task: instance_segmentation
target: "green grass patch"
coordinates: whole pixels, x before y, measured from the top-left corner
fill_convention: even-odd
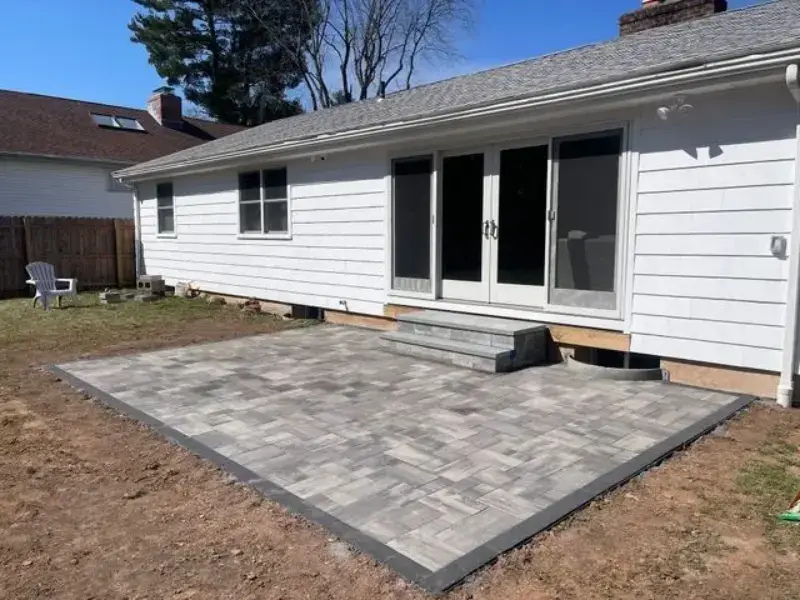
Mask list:
[[[766,536],[776,549],[798,548],[800,544],[800,524],[783,522],[777,519],[778,515],[788,509],[789,505],[800,490],[800,457],[797,447],[786,440],[791,431],[784,427],[779,427],[772,431],[763,444],[759,447],[757,456],[746,463],[737,475],[736,481],[737,489],[751,500],[751,514],[756,513],[763,520]]]
[[[12,299],[0,301],[0,346],[6,351],[44,349],[55,345],[74,346],[90,350],[94,345],[112,344],[141,336],[145,331],[156,335],[161,331],[184,330],[201,321],[211,319],[218,321],[245,320],[251,323],[256,334],[263,326],[265,332],[300,324],[299,322],[288,322],[268,313],[247,313],[234,306],[223,306],[211,304],[200,298],[191,299],[168,297],[152,302],[127,301],[117,304],[100,305],[97,292],[80,294],[76,297],[65,298],[61,308],[44,311],[39,304],[33,309],[31,299]]]

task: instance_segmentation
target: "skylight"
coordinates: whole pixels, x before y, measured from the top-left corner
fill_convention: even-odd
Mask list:
[[[138,131],[144,131],[144,127],[139,123],[137,119],[130,117],[93,113],[90,113],[93,120],[98,126],[102,127]]]
[[[110,115],[95,114],[93,112],[91,115],[93,120],[98,126],[113,127],[117,127],[113,117]]]
[[[116,120],[121,128],[126,129],[138,130],[142,130],[143,128],[140,124],[135,118],[125,117],[115,117]]]

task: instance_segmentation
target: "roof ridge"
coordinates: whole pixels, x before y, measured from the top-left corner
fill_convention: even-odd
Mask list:
[[[387,98],[447,82],[491,72],[496,72],[524,64],[593,47],[599,47],[615,43],[621,40],[623,36],[618,36],[595,42],[591,42],[538,55],[494,66],[452,76],[418,85],[406,90],[400,90],[387,94]],[[757,10],[769,5],[796,0],[768,0],[751,5],[739,7],[699,19],[666,25],[638,32],[623,37],[627,38],[640,37],[658,32],[668,33],[677,27],[690,26],[698,21],[723,18],[735,13]]]
[[[215,156],[266,151],[291,142],[321,140],[345,131],[359,131],[415,122],[420,119],[554,92],[575,89],[582,85],[598,85],[644,75],[655,75],[706,63],[790,48],[800,50],[800,0],[773,0],[690,21],[661,27],[538,56],[501,66],[458,75],[387,95],[384,102],[374,98],[273,121],[206,144],[138,165],[124,174],[143,174],[170,167],[177,168],[200,160],[213,161]]]
[[[193,121],[215,125],[220,125],[234,127],[238,127],[244,129],[248,129],[248,126],[234,123],[230,123],[222,121],[214,120],[210,118],[201,117],[195,116],[183,115],[182,119],[186,121]]]
[[[149,115],[149,111],[145,108],[137,108],[78,99],[16,90],[4,89],[0,89],[0,94],[11,94],[56,100],[82,105],[89,105],[111,109],[117,109]],[[185,121],[190,121],[203,124],[217,125],[247,129],[247,126],[215,120],[208,118],[184,115],[181,117]]]
[[[120,105],[118,105],[66,97],[62,96],[57,96],[46,94],[9,89],[0,89],[0,94],[14,94],[22,96],[31,96],[39,98],[44,98],[80,104],[90,104],[96,106],[102,106],[108,108],[113,108],[147,113],[147,108],[136,108]]]

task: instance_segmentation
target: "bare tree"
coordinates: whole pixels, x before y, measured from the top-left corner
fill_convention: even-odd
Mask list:
[[[275,26],[276,18],[267,18],[283,0],[240,0],[244,9],[266,28],[271,28],[269,33],[302,72],[313,110],[358,99],[363,100],[387,88],[410,89],[421,61],[432,64],[457,58],[457,43],[459,36],[471,30],[477,0],[292,0],[302,5],[304,18],[300,23],[284,24],[302,31],[302,35],[287,35]]]

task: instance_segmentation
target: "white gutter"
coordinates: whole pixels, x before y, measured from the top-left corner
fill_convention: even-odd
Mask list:
[[[798,120],[796,125],[795,170],[791,238],[791,247],[789,251],[789,272],[784,329],[784,337],[781,374],[776,396],[779,405],[787,408],[793,405],[795,366],[797,358],[798,289],[800,285],[800,70],[797,64],[790,64],[786,69],[786,85],[798,105]]]
[[[694,83],[702,80],[764,70],[800,60],[800,49],[794,49],[753,55],[686,68],[674,73],[660,73],[641,76],[622,81],[613,82],[553,93],[517,100],[406,121],[331,134],[323,134],[309,139],[292,141],[226,153],[149,168],[138,169],[134,167],[117,172],[113,176],[125,179],[134,179],[143,175],[154,175],[231,160],[299,150],[326,142],[351,142],[441,124],[456,123],[465,119],[487,116],[501,115],[526,109],[544,107],[554,104],[574,101],[599,99],[673,85]]]

